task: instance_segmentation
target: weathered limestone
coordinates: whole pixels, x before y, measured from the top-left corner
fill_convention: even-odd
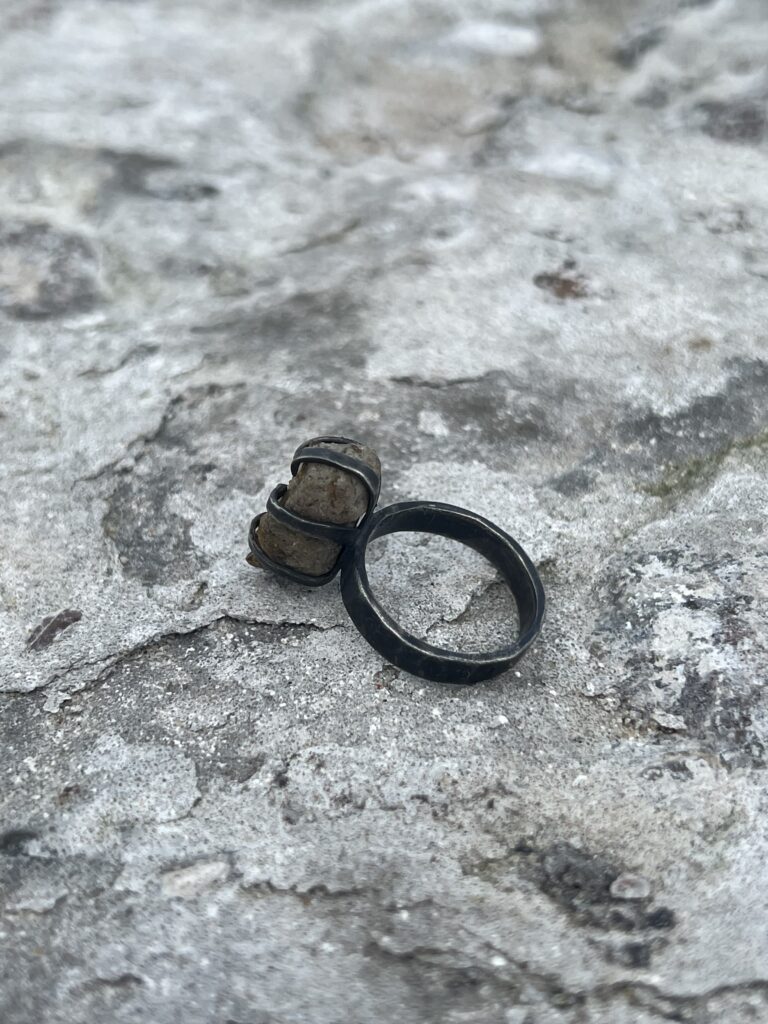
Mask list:
[[[768,539],[768,148],[766,0],[131,0],[0,0],[0,1022],[14,1024],[768,1024]],[[312,591],[245,565],[246,526],[287,471],[290,451],[310,435],[355,436],[375,448],[384,464],[382,502],[433,498],[477,510],[516,536],[541,569],[549,610],[540,641],[514,673],[468,691],[411,678],[380,660],[348,621],[335,583]],[[390,536],[373,542],[367,556],[372,587],[405,626],[439,645],[487,647],[507,638],[509,600],[479,555],[437,538]],[[335,478],[334,516],[355,518],[362,496],[350,481],[306,468],[289,495],[307,515]],[[266,525],[266,544],[287,559],[311,554]],[[310,565],[320,571],[336,554],[315,547]]]

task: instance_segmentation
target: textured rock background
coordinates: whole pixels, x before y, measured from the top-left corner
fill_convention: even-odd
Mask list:
[[[768,424],[768,14],[764,0],[329,0],[321,2],[6,0],[0,6],[0,458],[1,474],[0,1018],[4,1024],[369,1024],[632,1024],[768,1022],[767,580]],[[385,501],[423,496],[465,504],[509,527],[540,564],[551,604],[544,637],[518,674],[464,692],[424,683],[385,666],[349,625],[336,589],[300,592],[246,566],[246,528],[302,439],[327,431],[361,437],[382,454]],[[374,553],[373,579],[413,626],[442,641],[491,637],[506,606],[491,573],[469,553],[419,538],[383,540]]]

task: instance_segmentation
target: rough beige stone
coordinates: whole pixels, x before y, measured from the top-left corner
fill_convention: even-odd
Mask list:
[[[368,506],[368,493],[363,483],[350,473],[333,466],[316,463],[303,463],[290,482],[282,502],[288,510],[311,520],[347,526],[354,525],[366,511]],[[259,524],[258,540],[266,555],[276,561],[312,575],[322,575],[334,566],[342,547],[334,542],[308,536],[279,522],[267,512]],[[371,448],[356,442],[342,444],[323,442],[315,446],[336,450],[359,458],[379,474],[381,470],[379,458]]]

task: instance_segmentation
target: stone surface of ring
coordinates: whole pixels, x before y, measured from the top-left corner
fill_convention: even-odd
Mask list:
[[[545,606],[544,588],[534,565],[520,545],[497,525],[471,511],[452,505],[429,501],[402,502],[374,512],[380,489],[380,463],[373,450],[346,437],[326,436],[310,440],[297,449],[291,467],[292,483],[278,485],[269,496],[266,511],[254,518],[249,529],[250,563],[307,586],[322,586],[341,572],[341,591],[344,604],[355,626],[374,649],[398,667],[423,678],[448,683],[474,683],[497,676],[515,664],[533,644],[542,626]],[[498,570],[517,604],[520,631],[516,641],[492,651],[467,653],[434,646],[410,633],[385,611],[373,594],[366,571],[366,551],[370,540],[396,532],[428,532],[466,544],[484,557]]]
[[[356,537],[358,529],[375,508],[380,492],[381,477],[378,457],[370,448],[346,437],[332,435],[313,438],[296,448],[291,465],[291,483],[277,485],[268,498],[266,511],[253,518],[249,530],[249,563],[306,586],[317,587],[330,582],[341,569],[343,551]]]

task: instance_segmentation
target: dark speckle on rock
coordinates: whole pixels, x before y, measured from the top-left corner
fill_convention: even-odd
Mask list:
[[[765,99],[753,100],[746,99],[729,102],[711,101],[700,104],[697,111],[703,116],[702,130],[713,138],[727,142],[758,143],[763,140],[768,130],[768,108]]]
[[[167,157],[130,151],[122,152],[104,148],[99,154],[113,171],[112,189],[130,196],[165,200],[192,201],[217,196],[220,190],[213,184],[197,180],[175,160]]]
[[[661,930],[665,930],[673,928],[676,923],[676,918],[674,912],[668,907],[662,906],[648,912],[645,917],[645,925],[649,928]]]
[[[23,320],[42,319],[84,312],[93,308],[101,299],[98,262],[93,245],[83,236],[42,223],[0,222],[0,309],[13,317]]]
[[[72,625],[82,620],[82,612],[75,609],[64,609],[54,614],[46,617],[29,633],[27,640],[27,649],[33,651],[38,651],[50,646],[58,635]]]
[[[589,295],[585,279],[580,275],[563,270],[556,272],[542,272],[535,275],[533,281],[537,288],[547,291],[559,299],[564,300],[583,298]]]
[[[696,352],[707,352],[711,351],[715,344],[708,338],[704,337],[698,337],[689,340],[688,345],[689,349]]]
[[[152,173],[176,170],[179,165],[175,159],[133,151],[121,152],[105,148],[100,154],[112,168],[115,178],[115,187],[131,195],[152,196],[152,191],[147,181]]]
[[[0,855],[13,857],[22,855],[26,853],[28,844],[40,838],[36,832],[26,829],[11,829],[0,834]]]
[[[616,63],[624,69],[630,69],[635,67],[641,57],[647,52],[657,47],[664,38],[665,32],[663,26],[654,26],[631,35],[619,44],[614,51],[613,56]]]
[[[568,843],[555,843],[541,853],[535,862],[524,861],[523,873],[531,874],[543,892],[569,913],[578,925],[600,930],[607,935],[614,933],[642,933],[646,931],[672,928],[675,923],[674,914],[667,907],[649,908],[651,901],[651,887],[649,881],[641,875],[628,871],[600,856],[577,848]]]
[[[666,89],[662,86],[658,84],[651,84],[648,88],[639,94],[636,98],[635,102],[639,105],[655,110],[660,110],[667,106],[669,99],[669,95]]]
[[[543,889],[572,911],[581,912],[592,906],[609,903],[611,899],[610,887],[620,872],[613,865],[599,857],[577,849],[566,843],[554,845],[543,855]]]
[[[192,328],[195,333],[204,337],[209,335],[218,340],[211,352],[215,360],[223,339],[229,359],[236,359],[252,372],[271,356],[283,356],[295,372],[314,373],[332,373],[342,378],[348,372],[364,368],[369,344],[364,321],[364,303],[354,291],[342,288],[312,292],[301,291],[265,308],[246,309]]]
[[[191,540],[191,520],[172,510],[171,504],[173,497],[181,488],[181,483],[165,464],[141,475],[129,474],[118,481],[108,500],[103,522],[104,535],[114,544],[124,573],[150,584],[161,584],[193,574],[204,562],[202,555],[196,551]]]
[[[571,497],[586,493],[592,489],[594,482],[594,475],[584,468],[577,467],[556,476],[549,481],[551,487],[564,496]]]
[[[619,954],[617,958],[621,963],[630,968],[648,968],[651,964],[651,945],[646,942],[633,942],[624,943],[619,950]]]

